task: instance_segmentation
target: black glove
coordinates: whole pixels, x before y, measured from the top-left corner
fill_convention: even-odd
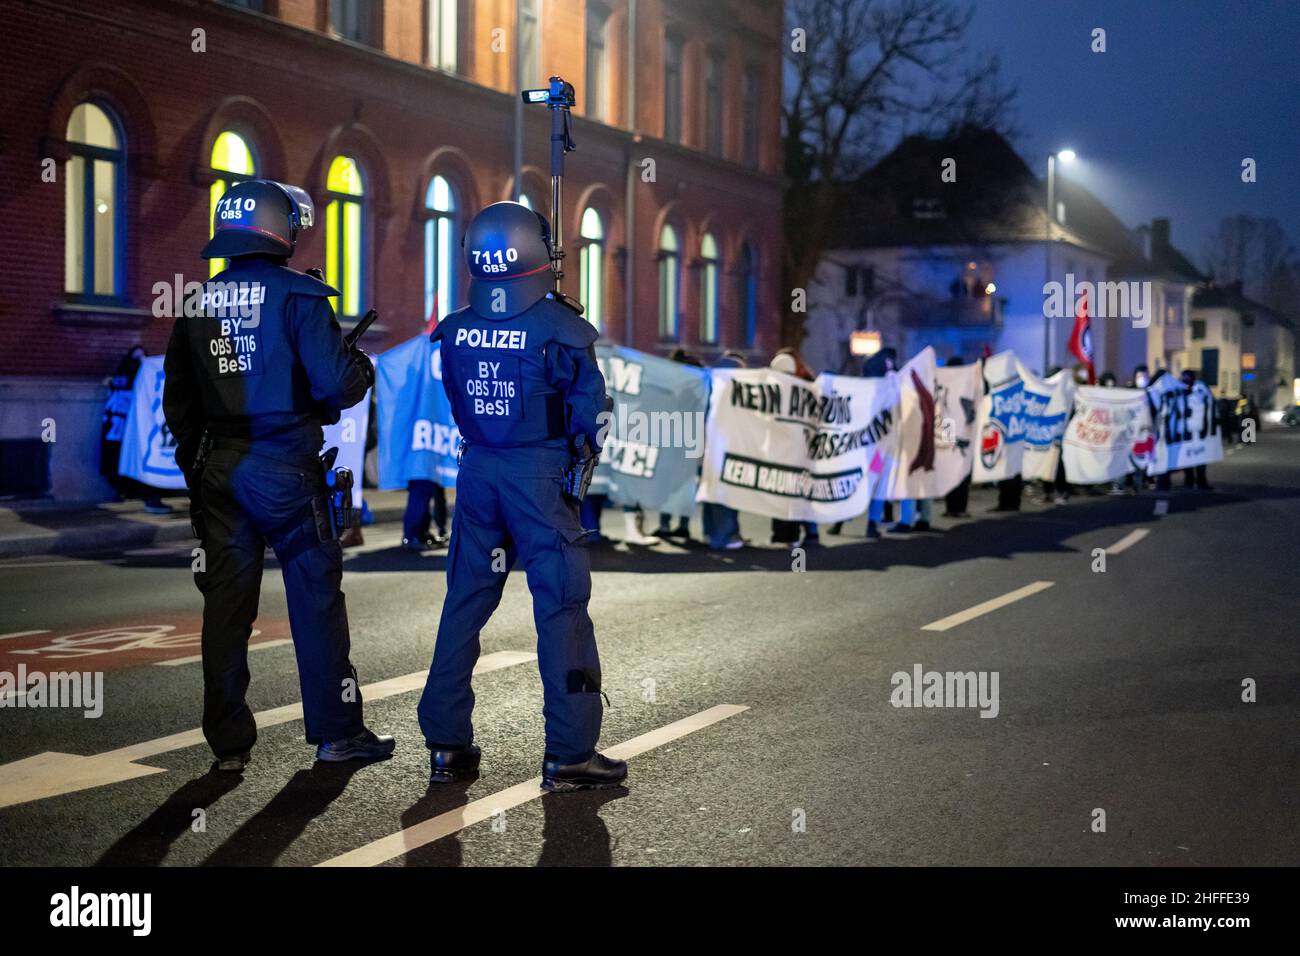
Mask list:
[[[351,355],[351,359],[354,365],[358,367],[366,382],[368,388],[373,388],[375,381],[375,368],[373,363],[369,356],[363,351],[357,349],[352,351]]]
[[[578,502],[583,500],[591,483],[600,456],[594,455],[588,445],[585,437],[579,437],[575,443],[574,458],[565,473],[563,491],[566,496]]]

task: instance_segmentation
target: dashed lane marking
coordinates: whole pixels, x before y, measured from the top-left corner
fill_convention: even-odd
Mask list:
[[[1054,581],[1037,581],[924,626],[922,630],[943,632],[1054,586]]]
[[[45,752],[0,766],[0,808],[80,791],[166,771],[135,762],[164,753],[206,743],[202,731],[197,728],[90,756],[53,752]],[[375,701],[423,687],[428,673],[421,671],[362,686],[362,700]],[[480,657],[474,671],[475,676],[537,659],[532,652],[502,651]],[[254,715],[259,729],[295,721],[302,717],[301,702],[263,711]]]
[[[517,807],[543,795],[540,776],[428,819],[316,865],[324,867],[368,867],[385,863],[451,834],[488,819],[499,812]],[[609,758],[627,760],[750,709],[746,706],[725,704],[716,706],[637,737],[604,751]]]
[[[1148,529],[1135,529],[1115,543],[1104,549],[1107,556],[1121,553],[1142,540],[1150,533]]]

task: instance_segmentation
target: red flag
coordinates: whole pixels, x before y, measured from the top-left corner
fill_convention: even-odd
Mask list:
[[[1087,292],[1086,287],[1080,297],[1076,313],[1076,319],[1068,345],[1069,350],[1088,371],[1088,384],[1092,385],[1096,383],[1095,367],[1093,357],[1093,342],[1088,311]]]
[[[433,299],[433,304],[430,313],[426,322],[425,331],[426,336],[432,334],[438,322],[437,295],[435,291]]]

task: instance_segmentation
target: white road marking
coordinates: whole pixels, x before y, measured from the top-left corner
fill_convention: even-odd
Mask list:
[[[543,795],[539,776],[439,815],[317,864],[323,867],[358,867],[379,865],[489,818],[499,812],[519,806]],[[749,709],[742,705],[719,705],[637,737],[604,751],[610,758],[627,760]]]
[[[1142,540],[1150,533],[1148,529],[1135,529],[1112,545],[1104,549],[1107,556],[1121,553]]]
[[[934,631],[945,631],[1010,604],[1052,587],[1055,582],[1047,581],[1037,581],[939,620],[923,626],[921,630]]]
[[[173,659],[153,662],[155,666],[176,666],[193,663],[201,662],[203,656],[199,654]],[[292,644],[292,639],[276,639],[268,641],[249,644],[247,650],[253,651]]]
[[[33,630],[14,632],[2,635],[0,635],[0,640],[4,640],[48,633],[50,633],[48,629]]]
[[[95,755],[86,756],[56,752],[45,752],[0,766],[0,808],[75,792],[166,771],[134,762],[177,750],[206,743],[200,727]],[[428,672],[420,671],[361,687],[363,701],[374,701],[423,688]],[[481,656],[474,670],[475,676],[537,659],[533,652],[503,651]],[[302,717],[301,702],[263,711],[254,715],[259,729],[291,722]]]

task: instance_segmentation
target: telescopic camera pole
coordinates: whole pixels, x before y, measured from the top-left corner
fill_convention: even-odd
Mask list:
[[[565,255],[563,248],[563,185],[565,154],[577,148],[571,133],[571,109],[575,104],[574,86],[558,76],[551,76],[548,88],[521,91],[522,100],[528,104],[545,104],[551,112],[551,144],[550,161],[551,183],[551,209],[550,220],[552,240],[552,268],[554,273],[556,294],[561,295],[561,281],[564,275],[562,261]]]

